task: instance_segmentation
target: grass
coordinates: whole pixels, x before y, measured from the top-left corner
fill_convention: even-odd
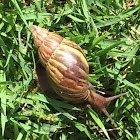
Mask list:
[[[19,0],[1,0],[0,3],[0,100],[1,119],[0,124],[0,139],[15,139],[19,140],[30,139],[44,140],[49,139],[58,139],[62,140],[69,139],[73,140],[88,139],[94,140],[105,139],[132,139],[136,140],[140,139],[140,104],[139,100],[140,96],[140,27],[140,5],[137,0],[108,1],[102,0],[97,1],[91,0],[68,0],[64,1],[44,0],[23,1]],[[31,24],[35,24],[55,32],[66,38],[74,41],[81,46],[86,54],[90,67],[89,81],[94,85],[98,93],[104,94],[106,90],[109,94],[103,96],[114,96],[112,95],[128,92],[128,95],[113,102],[108,106],[108,111],[119,127],[115,128],[104,114],[98,113],[91,109],[87,109],[83,110],[67,103],[64,101],[60,101],[48,98],[39,89],[34,95],[32,92],[37,86],[34,75],[36,64],[39,61],[37,51],[34,45],[30,30]]]

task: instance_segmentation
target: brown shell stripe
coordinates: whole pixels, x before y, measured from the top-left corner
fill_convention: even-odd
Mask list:
[[[68,46],[62,45],[60,45],[59,48],[51,58],[49,61],[48,66],[47,66],[50,73],[50,75],[53,81],[57,82],[60,85],[66,89],[70,91],[85,90],[86,87],[87,89],[87,85],[88,75],[87,77],[88,71],[88,66],[87,62],[82,54],[77,50]],[[86,64],[84,65],[86,66],[79,65],[82,63]],[[67,49],[69,51],[64,51]],[[75,67],[77,68],[74,68]]]
[[[77,63],[75,64],[87,73],[89,72],[89,66],[85,57],[83,54],[83,52],[79,51],[80,50],[76,48],[80,48],[76,43],[76,47],[74,42],[70,41],[71,42],[69,45],[68,41],[70,40],[67,40],[67,43],[68,44],[64,43],[66,40],[65,38],[65,41],[62,41],[62,42],[59,47],[59,51],[60,49],[61,51],[71,55],[71,57],[72,55],[75,61],[76,59]],[[72,42],[74,44],[72,45]],[[74,46],[75,47],[71,47],[73,46]]]
[[[47,63],[47,62],[56,49],[62,41],[64,39],[59,35],[55,33],[51,32],[50,32],[42,44],[38,51],[39,51],[39,56],[40,54],[41,59]]]
[[[41,28],[37,26],[32,26],[31,30],[32,28],[32,35],[34,39],[34,44],[35,44],[38,49],[44,41],[45,39],[48,35],[48,30]]]
[[[70,40],[64,38],[62,42],[62,46],[63,45],[69,46],[76,49],[81,52],[84,56],[86,59],[86,56],[81,47],[79,46],[74,42]]]

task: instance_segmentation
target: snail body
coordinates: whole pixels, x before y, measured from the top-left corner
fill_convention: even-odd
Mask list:
[[[84,53],[80,46],[78,46],[75,42],[68,40],[53,32],[49,32],[49,31],[43,28],[39,27],[35,25],[32,25],[31,28],[32,34],[34,41],[34,43],[38,50],[40,60],[47,73],[49,81],[50,81],[51,85],[58,96],[59,96],[63,99],[71,103],[83,103],[91,105],[91,107],[95,107],[100,109],[104,114],[108,116],[111,121],[116,125],[113,120],[108,113],[106,109],[106,107],[107,103],[125,94],[122,94],[107,98],[105,98],[102,96],[96,93],[93,86],[88,82],[89,66]]]

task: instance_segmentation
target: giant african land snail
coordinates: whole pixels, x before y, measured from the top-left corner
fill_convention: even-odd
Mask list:
[[[35,45],[38,49],[39,57],[42,64],[46,70],[50,83],[57,95],[59,96],[63,99],[71,103],[82,103],[89,104],[92,106],[90,107],[95,107],[102,111],[113,123],[116,127],[116,124],[108,113],[106,109],[106,107],[107,103],[121,96],[126,95],[126,93],[107,98],[104,97],[96,93],[92,85],[88,82],[89,66],[87,62],[86,57],[81,47],[72,41],[68,40],[53,32],[49,32],[49,31],[43,28],[39,27],[35,25],[32,25],[31,28],[32,34],[34,41]]]

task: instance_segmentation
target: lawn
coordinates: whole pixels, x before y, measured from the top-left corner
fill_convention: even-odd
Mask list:
[[[140,5],[139,0],[114,0],[62,0],[58,1],[52,0],[0,0],[0,109],[1,113],[0,128],[0,139],[10,140],[59,140],[102,140],[106,139],[117,140],[140,140],[140,75]],[[35,75],[37,64],[40,63],[37,49],[34,44],[30,28],[31,24],[34,24],[47,29],[50,31],[55,32],[65,38],[75,42],[84,50],[89,66],[89,80],[94,86],[97,92],[98,93],[105,97],[109,97],[123,93],[128,93],[128,94],[110,103],[107,108],[109,113],[117,125],[116,128],[107,117],[102,113],[100,111],[89,108],[80,108],[62,100],[53,99],[48,97],[39,89],[37,91],[37,84]]]

